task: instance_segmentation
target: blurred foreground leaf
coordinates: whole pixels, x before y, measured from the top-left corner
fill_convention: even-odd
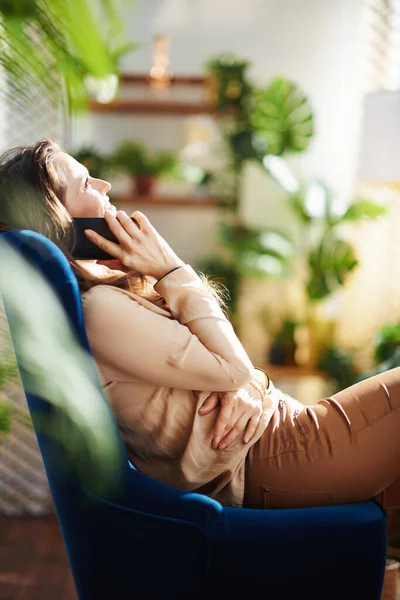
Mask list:
[[[53,436],[64,449],[82,483],[101,494],[114,491],[119,482],[123,467],[120,442],[110,411],[98,381],[93,359],[81,346],[67,319],[55,293],[40,274],[0,237],[0,289],[6,310],[25,393],[39,397],[49,402],[54,409],[53,416],[40,415],[40,429],[48,435]]]

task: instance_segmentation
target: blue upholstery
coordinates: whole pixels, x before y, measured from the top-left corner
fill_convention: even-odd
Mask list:
[[[263,510],[228,508],[207,497],[173,488],[146,477],[129,464],[122,445],[120,457],[124,468],[124,484],[119,497],[111,499],[99,497],[78,481],[65,465],[64,450],[38,430],[36,415],[41,411],[54,412],[54,408],[38,398],[27,395],[27,400],[32,414],[56,509],[80,600],[173,600],[267,598],[273,600],[298,599],[317,600],[379,600],[383,580],[386,551],[386,514],[380,506],[372,501],[338,506],[289,510]],[[42,273],[57,293],[82,346],[89,350],[77,282],[65,257],[54,244],[39,234],[26,231],[12,231],[1,235]]]

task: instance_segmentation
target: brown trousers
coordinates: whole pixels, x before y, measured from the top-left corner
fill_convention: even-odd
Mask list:
[[[267,428],[258,442],[250,449],[246,463],[246,476],[244,506],[258,508],[282,508],[315,506],[353,502],[374,498],[387,508],[400,507],[400,367],[365,380],[311,406],[301,408],[283,393],[280,399]]]

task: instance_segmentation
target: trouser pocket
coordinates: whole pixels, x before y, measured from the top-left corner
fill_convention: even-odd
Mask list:
[[[310,491],[304,492],[273,488],[268,486],[262,486],[262,508],[268,509],[291,508],[297,508],[321,506],[325,506],[335,504],[334,498],[332,494],[328,492]]]

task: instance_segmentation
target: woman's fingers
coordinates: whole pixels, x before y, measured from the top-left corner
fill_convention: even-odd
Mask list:
[[[213,449],[217,449],[220,442],[223,437],[229,429],[235,423],[231,423],[232,413],[233,415],[234,408],[231,403],[222,404],[214,429],[212,444]]]
[[[121,251],[121,247],[119,245],[104,238],[96,232],[92,230],[88,229],[84,231],[87,238],[102,250],[114,257],[114,258],[119,259],[122,255]]]
[[[249,420],[248,414],[244,413],[236,422],[230,430],[228,434],[222,439],[218,446],[219,450],[224,450],[238,438],[244,431]]]
[[[255,434],[260,420],[261,418],[261,414],[254,414],[248,422],[248,424],[244,434],[243,442],[246,444],[250,442]]]
[[[150,228],[151,224],[149,220],[144,214],[139,211],[134,211],[136,212],[132,213],[131,218],[132,219],[137,222],[138,226],[141,231],[146,231],[146,229]]]
[[[118,240],[120,244],[124,244],[128,247],[133,237],[127,229],[126,222],[123,216],[121,215],[122,211],[118,211],[115,216],[109,211],[105,211],[105,219],[111,232],[113,233]],[[133,227],[133,224],[125,212],[126,218],[130,223]],[[137,228],[135,227],[135,228],[137,232]]]
[[[208,396],[200,408],[198,412],[202,415],[206,415],[208,414],[218,406],[219,402],[219,398],[218,393],[214,392]]]

